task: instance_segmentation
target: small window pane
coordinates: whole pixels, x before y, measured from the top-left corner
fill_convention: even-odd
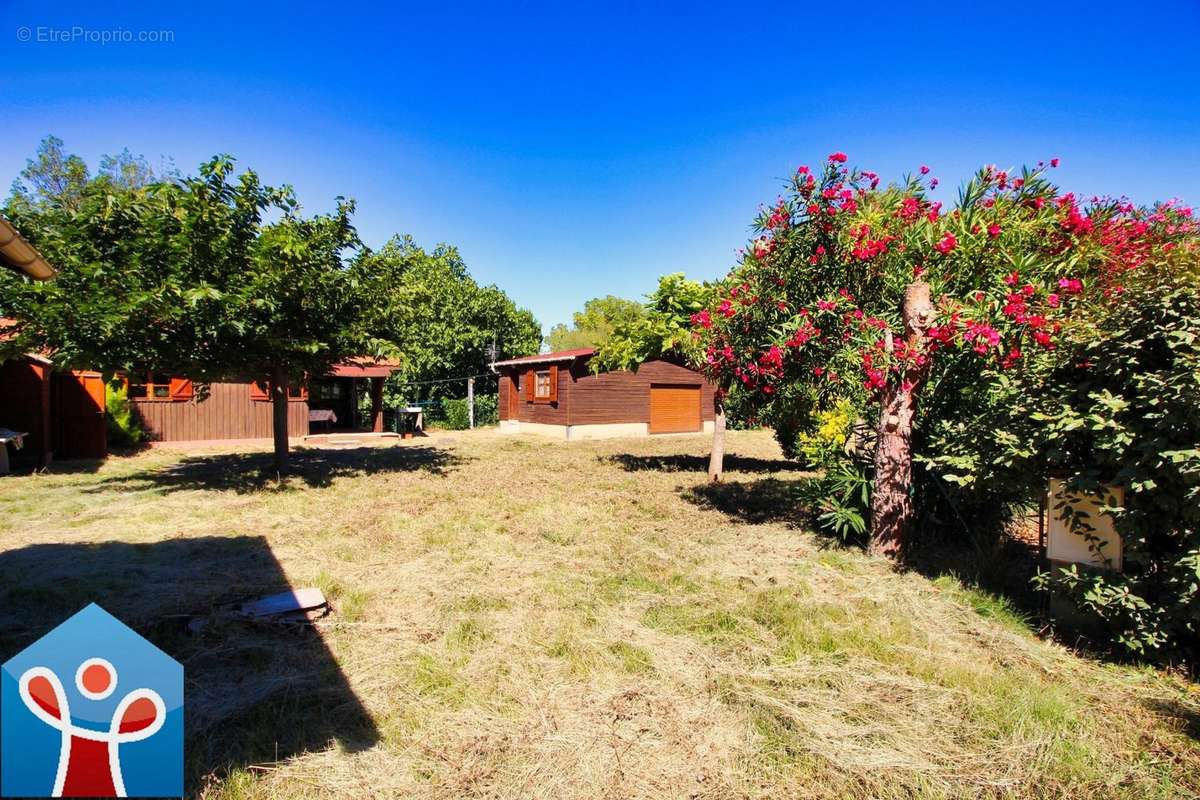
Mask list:
[[[546,371],[536,373],[535,380],[535,396],[539,398],[549,398],[551,393],[550,378],[550,373]]]
[[[131,383],[128,387],[127,396],[131,398],[143,398],[147,397],[147,386],[144,384],[135,384]]]
[[[153,386],[153,397],[158,398],[169,398],[170,396],[169,385],[156,383]]]

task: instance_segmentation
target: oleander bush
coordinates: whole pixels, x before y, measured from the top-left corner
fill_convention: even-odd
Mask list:
[[[825,494],[809,498],[824,525],[845,538],[865,533],[875,552],[902,557],[915,538],[998,532],[1013,516],[1035,509],[1050,474],[1066,473],[1080,489],[1101,478],[1126,487],[1128,509],[1114,509],[1134,560],[1125,575],[1057,575],[1041,578],[1039,586],[1064,593],[1132,649],[1179,652],[1192,632],[1197,576],[1192,523],[1182,498],[1194,497],[1196,431],[1184,422],[1196,404],[1187,378],[1194,337],[1190,324],[1200,247],[1192,210],[1173,201],[1143,207],[1124,200],[1082,199],[1049,181],[1056,160],[1014,173],[987,166],[963,186],[950,209],[930,197],[936,183],[925,169],[885,188],[876,174],[846,166],[845,154],[834,153],[820,170],[797,169],[783,195],[756,218],[756,235],[709,305],[691,318],[709,376],[721,387],[736,388],[742,413],[772,425],[785,453],[826,472],[814,485]],[[1073,441],[1070,459],[1059,450]]]

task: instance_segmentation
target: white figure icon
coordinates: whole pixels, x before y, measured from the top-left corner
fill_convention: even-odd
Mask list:
[[[69,702],[60,679],[50,668],[38,666],[27,669],[19,678],[19,694],[25,705],[36,717],[61,733],[61,748],[51,797],[89,796],[108,797],[126,797],[119,754],[119,745],[148,738],[161,730],[166,718],[165,704],[158,692],[145,688],[135,689],[124,696],[116,706],[107,730],[96,730],[75,724],[72,719]],[[111,663],[101,658],[90,658],[80,664],[75,675],[75,685],[81,695],[88,700],[100,701],[112,695],[117,685],[117,671]]]

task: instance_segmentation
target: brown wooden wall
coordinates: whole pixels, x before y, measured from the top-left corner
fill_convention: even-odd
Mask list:
[[[510,393],[515,392],[513,380],[507,372],[501,374],[498,383],[498,411],[500,420],[515,419],[519,417],[510,413]]]
[[[52,383],[52,442],[55,458],[71,459],[76,458],[101,459],[107,455],[106,388],[101,373],[88,371],[54,372]]]
[[[272,406],[270,402],[251,400],[249,383],[211,383],[208,398],[201,399],[199,390],[195,399],[184,401],[130,400],[131,404],[140,417],[151,439],[157,441],[185,441],[254,438],[268,438],[272,436]],[[301,436],[308,434],[308,403],[300,400],[289,401],[288,426],[290,436]]]
[[[34,457],[40,463],[45,464],[51,449],[50,420],[50,367],[44,364],[28,358],[19,358],[0,363],[0,426],[29,434],[24,440],[24,449],[16,454]]]
[[[501,418],[506,419],[506,401],[515,381],[518,394],[518,417],[519,421],[561,425],[604,424],[650,421],[650,384],[701,386],[701,421],[710,421],[714,419],[713,387],[698,372],[660,359],[643,364],[636,373],[621,371],[592,374],[585,359],[577,359],[569,369],[565,365],[559,366],[558,404],[532,403],[525,398],[524,386],[528,368],[515,366],[504,368],[500,383]]]

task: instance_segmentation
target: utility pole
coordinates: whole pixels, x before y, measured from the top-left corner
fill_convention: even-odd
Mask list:
[[[474,388],[474,377],[467,378],[467,404],[469,428],[473,430],[475,426]]]

